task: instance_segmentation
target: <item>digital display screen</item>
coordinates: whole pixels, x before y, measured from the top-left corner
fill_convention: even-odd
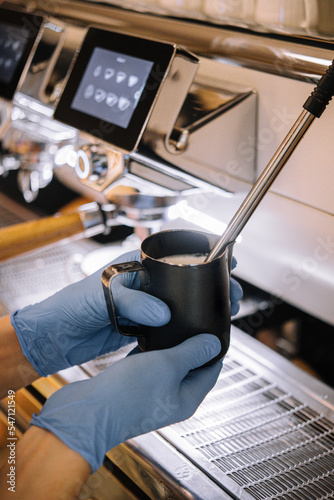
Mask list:
[[[28,38],[28,32],[22,29],[14,26],[8,26],[0,21],[0,81],[7,84],[11,82],[23,54]]]
[[[140,139],[154,105],[155,100],[175,53],[175,44],[161,42],[91,27],[88,30],[56,108],[54,118],[127,152],[134,150]]]
[[[10,100],[13,97],[22,73],[38,34],[41,25],[43,21],[42,17],[0,8],[0,96]]]
[[[107,121],[123,128],[127,128],[134,111],[142,94],[149,74],[154,62],[107,50],[100,48],[95,48],[90,59],[78,89],[73,100],[71,107]]]

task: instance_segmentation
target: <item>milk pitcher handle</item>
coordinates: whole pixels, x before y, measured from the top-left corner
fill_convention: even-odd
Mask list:
[[[127,336],[143,337],[144,335],[141,328],[138,326],[128,325],[122,328],[119,324],[114,301],[112,291],[112,282],[118,275],[140,271],[148,272],[141,263],[137,261],[130,261],[124,263],[109,265],[102,273],[101,279],[106,303],[111,322],[114,322],[117,329],[120,334]]]

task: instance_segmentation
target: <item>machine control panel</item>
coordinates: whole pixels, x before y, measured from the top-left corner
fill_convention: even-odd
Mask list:
[[[39,34],[41,25],[43,21],[43,17],[1,8],[0,11],[0,97],[11,100],[16,90],[25,67]]]
[[[153,107],[176,51],[176,45],[93,28],[89,28],[55,112],[56,119],[77,128],[83,132],[126,152],[134,150],[140,140]]]
[[[239,145],[255,136],[256,118],[256,95],[253,89],[225,82],[222,88],[214,86],[200,75],[203,61],[180,45],[97,28],[89,27],[68,76],[63,92],[56,105],[54,118],[80,131],[80,136],[86,143],[85,148],[80,147],[76,164],[76,171],[81,182],[97,191],[105,191],[113,183],[121,181],[132,186],[132,176],[144,183],[150,192],[153,183],[162,191],[175,189],[175,177],[186,182],[176,188],[182,191],[205,184],[207,190],[213,185],[229,191],[244,189],[244,182],[253,182],[254,172],[254,158],[246,160],[239,151]],[[101,174],[97,175],[90,148],[106,148],[102,156],[107,157],[110,150],[124,154],[120,173],[120,162],[108,161]],[[229,172],[222,176],[222,170],[228,170],[231,164],[243,165],[242,174],[231,183]],[[138,158],[133,159],[138,152],[143,160],[138,174]],[[159,167],[153,161],[159,157]]]

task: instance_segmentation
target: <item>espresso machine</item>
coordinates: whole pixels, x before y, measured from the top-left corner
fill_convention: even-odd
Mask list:
[[[52,3],[9,0],[0,6],[0,70],[0,104],[0,315],[42,299],[101,267],[130,248],[138,248],[142,239],[151,232],[174,228],[189,228],[221,234],[296,120],[304,103],[334,57],[331,26],[326,21],[331,12],[327,1],[301,1],[292,13],[286,4],[283,18],[257,1],[218,2],[212,1],[63,1]],[[334,108],[332,104],[310,128],[236,241],[233,252],[239,264],[232,274],[243,286],[244,294],[239,313],[232,318],[231,343],[218,382],[193,417],[184,422],[127,441],[107,453],[103,467],[90,477],[79,498],[165,499],[330,499],[333,493],[334,362],[333,356],[334,220],[332,155],[334,146],[331,135]],[[27,430],[31,416],[55,390],[72,381],[92,377],[127,353],[126,349],[39,380],[17,393],[17,437]],[[5,423],[7,402],[0,401],[1,419]],[[74,209],[58,209],[69,200]]]

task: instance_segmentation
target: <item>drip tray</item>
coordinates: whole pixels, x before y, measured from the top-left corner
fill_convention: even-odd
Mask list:
[[[217,384],[191,419],[164,429],[158,433],[225,490],[238,499],[295,499],[316,500],[333,498],[334,486],[334,391],[303,372],[286,360],[232,326],[232,344]]]

